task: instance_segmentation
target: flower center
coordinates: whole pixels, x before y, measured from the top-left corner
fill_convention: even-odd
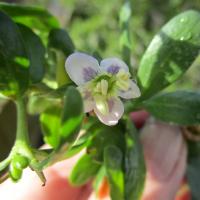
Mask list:
[[[89,84],[90,91],[92,92],[92,96],[101,96],[105,99],[109,98],[109,97],[117,95],[116,94],[116,89],[115,85],[116,82],[115,77],[110,74],[106,73],[105,74],[101,74],[91,81]]]
[[[129,89],[130,85],[130,74],[127,72],[123,70],[121,70],[116,74],[106,73],[98,75],[94,79],[89,82],[88,82],[87,86],[95,102],[97,109],[104,115],[108,114],[109,112],[109,108],[108,101],[113,97],[117,97],[119,91],[126,91]]]

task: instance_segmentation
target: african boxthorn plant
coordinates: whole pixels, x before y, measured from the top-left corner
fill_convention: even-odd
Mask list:
[[[75,185],[84,184],[92,178],[95,182],[94,187],[98,190],[99,183],[103,181],[106,176],[110,189],[110,195],[113,200],[135,200],[140,199],[143,190],[145,177],[145,164],[142,150],[135,125],[129,119],[130,112],[145,109],[153,116],[162,121],[179,125],[192,134],[198,135],[198,132],[192,133],[194,129],[200,122],[200,93],[192,91],[181,91],[163,92],[163,90],[181,77],[194,62],[199,63],[198,56],[200,49],[200,12],[193,10],[189,10],[177,15],[164,25],[154,37],[141,59],[137,73],[133,73],[133,67],[130,61],[131,45],[129,26],[129,20],[131,16],[130,6],[126,2],[121,10],[120,17],[121,38],[119,38],[121,51],[121,57],[113,56],[111,51],[109,58],[102,58],[100,54],[88,52],[83,52],[75,46],[67,31],[61,28],[57,19],[46,10],[40,8],[0,3],[0,89],[1,97],[9,99],[16,104],[17,118],[16,140],[8,156],[0,163],[1,181],[10,178],[16,182],[21,178],[24,169],[30,167],[39,176],[44,185],[46,181],[43,169],[59,161],[70,158],[85,148],[86,152],[78,161],[70,177],[71,183]],[[200,199],[200,194],[198,188],[200,174],[198,170],[200,166],[199,142],[189,141],[188,179],[194,199]],[[45,150],[33,148],[30,143],[27,118],[27,102],[31,107],[32,113],[40,114],[40,124],[43,135],[44,143],[50,147]]]

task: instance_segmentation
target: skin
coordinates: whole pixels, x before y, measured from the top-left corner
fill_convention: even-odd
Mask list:
[[[36,200],[34,199],[41,200],[56,200],[54,199],[64,200],[68,199],[73,200],[87,200],[92,190],[92,189],[90,184],[80,187],[75,187],[71,186],[67,180],[71,170],[79,157],[80,157],[82,153],[71,159],[64,161],[58,163],[48,168],[44,172],[45,176],[47,180],[45,187],[43,187],[41,182],[37,175],[30,170],[29,168],[24,171],[23,177],[17,184],[13,183],[10,179],[6,180],[3,184],[0,185],[0,195],[2,199],[13,200]]]
[[[10,179],[6,180],[3,184],[0,185],[0,195],[1,199],[14,200],[50,200],[56,200],[54,199],[64,200],[68,199],[73,200],[95,200],[97,199],[96,195],[92,191],[92,187],[90,183],[81,187],[75,187],[71,186],[67,179],[74,165],[78,159],[84,152],[81,153],[72,158],[58,163],[48,168],[44,171],[47,181],[46,186],[42,188],[42,184],[38,177],[30,169],[26,169],[24,172],[23,177],[17,184],[13,183]],[[154,190],[159,190],[165,195],[167,191],[165,191],[161,188],[157,187],[156,179],[165,184],[169,185],[173,183],[172,179],[169,183],[168,177],[164,177],[156,172],[154,168],[154,177],[150,177],[146,184],[150,184],[152,189],[152,190],[145,190],[144,196],[142,200],[151,200],[156,198],[157,193]],[[137,128],[141,128],[148,117],[148,114],[144,111],[140,111],[130,115],[137,127]],[[101,190],[101,200],[107,200],[111,199],[108,196],[109,191],[108,186],[102,185]],[[173,173],[176,174],[176,167],[174,167]],[[148,199],[148,192],[150,196],[152,196]],[[156,162],[160,162],[157,159]],[[144,143],[146,141],[141,141]],[[182,199],[177,199],[180,200],[184,200]],[[188,199],[183,199],[186,200],[190,200]]]
[[[167,200],[174,200],[177,193],[181,185],[186,169],[187,148],[181,131],[179,127],[174,125],[170,125],[163,123],[151,119],[149,119],[140,133],[140,137],[143,148],[146,165],[147,170],[145,187],[143,195],[142,200]]]

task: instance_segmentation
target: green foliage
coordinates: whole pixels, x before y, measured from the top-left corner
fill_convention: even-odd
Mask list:
[[[88,129],[89,133],[94,135],[90,140],[87,150],[89,154],[85,154],[77,163],[73,171],[70,179],[72,183],[76,185],[80,185],[84,184],[87,180],[96,175],[95,187],[97,191],[101,181],[103,180],[104,176],[107,176],[109,183],[111,191],[111,196],[113,200],[122,199],[139,199],[143,190],[145,175],[145,169],[142,151],[141,148],[136,131],[133,127],[132,122],[128,125],[126,130],[125,127],[119,127],[112,132],[111,128],[103,126],[99,128],[95,121],[94,126],[92,126]],[[103,127],[104,131],[101,131]],[[124,131],[127,134],[123,134]],[[106,138],[106,134],[108,135]]]
[[[144,159],[143,154],[143,153],[140,142],[139,143],[138,133],[134,126],[132,122],[128,120],[127,123],[127,131],[125,137],[126,137],[126,141],[125,162],[125,198],[126,200],[130,200],[134,199],[139,200],[141,197],[143,191],[145,180],[145,176],[146,172]]]
[[[21,178],[22,174],[22,169],[17,167],[13,162],[11,162],[9,170],[10,176],[11,177],[13,181],[17,181]]]
[[[178,5],[185,4],[184,0],[165,2],[159,3],[155,0],[146,4],[142,3],[137,0],[116,3],[116,1],[96,0],[89,3],[85,1],[70,0],[65,3],[71,6],[66,14],[69,20],[66,24],[68,32],[60,27],[57,19],[46,10],[41,8],[11,4],[0,3],[0,92],[17,103],[18,123],[16,134],[17,138],[11,151],[7,158],[0,163],[1,174],[8,173],[14,181],[18,181],[21,177],[24,168],[29,167],[35,171],[45,184],[45,178],[42,170],[56,162],[73,156],[85,148],[87,152],[80,158],[72,171],[70,178],[71,183],[78,186],[86,183],[92,178],[96,178],[96,191],[106,176],[109,183],[112,200],[139,200],[143,191],[145,176],[145,166],[143,154],[137,131],[125,112],[123,119],[115,127],[109,127],[100,123],[92,113],[83,115],[83,104],[81,94],[70,83],[64,68],[65,58],[76,50],[89,52],[99,58],[103,58],[107,56],[117,55],[125,60],[129,66],[130,72],[134,71],[142,56],[137,76],[142,93],[142,97],[130,103],[130,109],[146,109],[158,119],[183,125],[200,124],[200,93],[182,91],[160,94],[156,94],[181,77],[191,65],[198,55],[200,48],[200,15],[198,11],[190,10],[177,15],[167,23],[153,39],[143,56],[142,55],[151,37],[158,28],[174,14]],[[40,114],[40,122],[45,142],[53,148],[46,150],[38,150],[31,147],[28,137],[26,110],[26,102],[28,98],[28,107],[31,114]],[[199,174],[197,169],[199,168],[199,146],[193,154],[189,154],[188,179],[191,186],[194,198],[198,199],[200,195],[197,187]],[[165,9],[166,5],[170,6],[170,11],[166,13]],[[160,22],[154,22],[159,18]]]
[[[60,118],[61,112],[60,108],[56,107],[52,107],[48,109],[40,115],[40,119],[42,131],[44,134],[44,138],[45,142],[55,148],[58,147],[58,146],[60,142],[60,137],[58,133],[59,133],[60,123]]]
[[[27,110],[29,114],[33,115],[38,114],[43,112],[49,108],[51,107],[55,107],[59,105],[60,104],[60,100],[58,99],[52,98],[48,98],[36,95],[33,94],[33,95],[29,97],[29,100],[27,104]]]
[[[75,48],[73,42],[67,32],[63,29],[53,29],[50,31],[49,38],[49,47],[51,47],[57,49],[61,51],[67,56],[74,52]]]
[[[187,180],[191,191],[192,196],[192,200],[199,200],[200,198],[200,194],[199,187],[198,187],[200,183],[200,175],[199,171],[200,163],[200,142],[198,141],[192,141],[188,140],[187,142],[188,148],[188,163],[186,173]],[[194,135],[194,132],[193,133]]]
[[[74,88],[73,87],[69,87],[66,92],[64,96],[64,105],[62,113],[60,108],[52,107],[48,109],[43,113],[41,114],[40,119],[40,120],[42,127],[43,132],[45,136],[44,138],[46,142],[56,149],[61,148],[61,146],[67,142],[73,142],[78,133],[80,129],[83,117],[83,110],[82,99],[79,92]]]
[[[110,145],[105,148],[104,155],[104,162],[106,170],[106,173],[108,177],[109,184],[111,189],[110,194],[112,199],[115,200],[123,200],[124,198],[124,176],[122,168],[123,164],[123,155],[119,148],[113,145],[113,146]]]
[[[129,67],[129,70],[132,74],[132,68],[130,64],[131,49],[132,45],[130,38],[130,31],[129,24],[131,16],[131,12],[132,12],[129,1],[126,1],[122,7],[120,13],[119,18],[120,22],[119,22],[121,26],[122,32],[120,38],[120,43],[122,51],[123,60],[126,62]]]
[[[0,19],[1,23],[0,30],[0,86],[1,86],[0,90],[6,94],[10,94],[12,95],[18,92],[22,93],[23,92],[27,89],[29,82],[29,65],[28,60],[29,58],[24,44],[22,35],[21,35],[17,26],[7,15],[0,11]]]
[[[198,124],[200,123],[200,93],[185,91],[179,91],[175,92],[167,93],[157,95],[148,100],[144,102],[144,106],[151,114],[157,118],[167,122],[173,122],[179,124],[185,125]]]
[[[145,99],[150,97],[164,88],[178,79],[190,66],[194,61],[199,53],[200,47],[200,13],[196,11],[187,11],[176,16],[165,25],[161,30],[154,38],[145,53],[141,61],[138,72],[137,76],[139,85],[142,90],[142,98]]]
[[[13,159],[12,162],[12,163],[15,167],[23,169],[27,167],[29,163],[28,159],[25,157],[21,155],[16,154]]]
[[[84,184],[94,176],[98,170],[100,166],[99,164],[95,163],[92,157],[92,156],[85,154],[80,158],[74,167],[69,178],[69,179],[72,184],[77,186],[80,185]]]
[[[122,128],[118,126],[113,127],[109,127],[104,125],[97,124],[96,126],[92,127],[95,129],[93,130],[95,133],[95,137],[92,138],[91,142],[88,147],[88,150],[94,157],[98,162],[103,162],[103,159],[104,151],[107,146],[113,145],[123,150],[124,146],[124,137],[122,132],[120,129]],[[117,138],[116,136],[117,134]]]
[[[0,9],[2,10],[14,19],[15,22],[21,23],[32,28],[35,28],[41,31],[48,31],[53,28],[58,28],[59,26],[58,20],[53,16],[45,9],[37,7],[29,6],[22,6],[18,4],[14,4],[0,3]]]
[[[64,140],[73,141],[77,135],[80,129],[81,123],[82,125],[83,115],[83,107],[82,98],[78,90],[73,87],[69,87],[66,92],[64,98],[64,105],[63,112],[61,120],[61,131],[60,129],[61,138]]]
[[[29,28],[28,27],[21,24],[17,24],[20,31],[23,36],[23,40],[25,44],[27,52],[28,56],[29,54],[30,66],[29,72],[30,78],[30,82],[33,83],[40,82],[42,79],[44,75],[45,54],[45,48],[40,38]]]
[[[189,161],[187,172],[187,175],[190,187],[191,187],[192,195],[194,199],[198,200],[200,196],[199,187],[198,188],[199,184],[200,175],[199,171],[200,163],[200,159],[199,157]]]
[[[20,180],[20,179],[22,175],[23,169],[24,169],[29,165],[29,161],[25,156],[18,154],[17,154],[13,155],[13,156],[9,166],[9,174],[12,180],[16,182],[16,181]]]

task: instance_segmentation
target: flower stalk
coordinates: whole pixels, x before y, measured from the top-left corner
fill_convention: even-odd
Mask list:
[[[23,97],[18,97],[17,102],[16,100],[17,116],[17,127],[16,138],[16,142],[21,142],[25,144],[29,144],[28,129],[27,121],[26,110],[25,103]]]

